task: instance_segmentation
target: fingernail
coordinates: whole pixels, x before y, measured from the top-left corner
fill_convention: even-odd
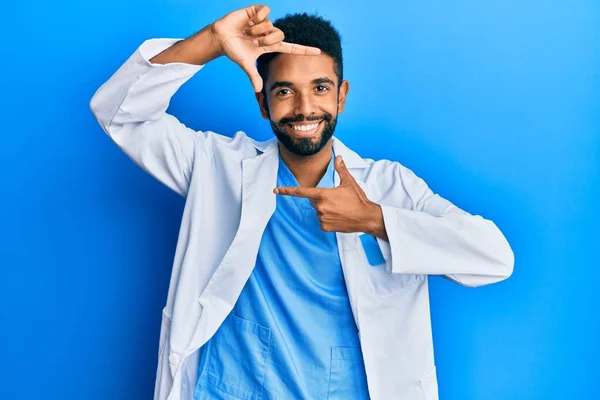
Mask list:
[[[258,47],[259,46],[259,42],[258,39],[254,39],[253,41],[254,45]]]
[[[248,25],[251,26],[255,25],[254,21],[253,20],[249,20]]]

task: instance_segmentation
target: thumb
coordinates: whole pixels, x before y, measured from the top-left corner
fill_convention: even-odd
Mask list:
[[[242,60],[240,63],[240,67],[243,69],[250,79],[250,80],[255,92],[261,92],[263,85],[263,80],[259,74],[257,69],[253,62],[249,62]]]
[[[354,180],[352,176],[346,167],[344,162],[342,158],[342,156],[337,156],[334,165],[336,170],[340,176],[340,184],[352,183]]]
[[[256,25],[265,20],[270,12],[270,8],[265,5],[252,5],[244,9],[246,12],[248,19],[249,19],[248,24],[250,26]]]

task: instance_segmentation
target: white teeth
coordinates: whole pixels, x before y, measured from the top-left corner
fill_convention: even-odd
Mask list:
[[[293,129],[296,130],[305,132],[308,131],[315,129],[318,125],[318,123],[314,123],[316,124],[304,125],[292,125]]]

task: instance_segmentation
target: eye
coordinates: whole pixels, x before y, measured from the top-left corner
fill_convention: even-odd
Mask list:
[[[291,93],[290,89],[286,88],[284,88],[280,90],[276,93],[276,96],[283,96],[287,95]]]
[[[325,92],[329,90],[330,89],[326,86],[322,85],[318,85],[316,88],[317,92]]]

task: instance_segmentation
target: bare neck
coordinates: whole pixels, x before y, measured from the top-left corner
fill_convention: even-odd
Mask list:
[[[330,139],[324,147],[317,153],[311,156],[300,156],[290,152],[280,143],[278,144],[281,157],[283,161],[290,170],[298,182],[300,187],[316,187],[324,175],[331,160],[332,156],[332,139]]]

